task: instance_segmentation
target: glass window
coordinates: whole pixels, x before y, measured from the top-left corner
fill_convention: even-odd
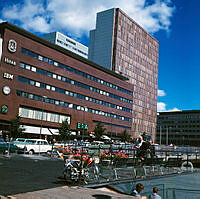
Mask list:
[[[36,82],[35,85],[36,87],[40,87],[40,82]]]
[[[20,63],[20,67],[23,68],[25,68],[25,64],[24,63]]]
[[[33,97],[33,94],[29,94],[28,97],[28,98],[33,99],[34,95]]]
[[[55,100],[55,104],[58,105],[60,104],[58,100]]]
[[[36,68],[35,67],[31,67],[31,71],[36,72]]]
[[[30,65],[27,65],[24,67],[28,70],[30,70]]]
[[[30,85],[35,85],[35,81],[31,80],[30,79],[30,83],[29,81]]]
[[[62,81],[64,81],[65,83],[66,79],[65,77],[64,77],[62,77]]]
[[[38,59],[41,61],[43,61],[43,57],[40,55],[38,55]]]
[[[58,63],[54,61],[53,65],[54,64],[56,66],[58,66]]]
[[[51,89],[50,85],[46,85],[46,89],[49,90]]]
[[[73,108],[73,104],[69,104],[69,108]]]

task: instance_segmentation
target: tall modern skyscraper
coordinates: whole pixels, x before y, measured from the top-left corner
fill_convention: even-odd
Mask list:
[[[156,125],[157,99],[158,65],[158,50],[159,46],[158,41],[149,34],[123,11],[118,8],[114,8],[98,13],[97,14],[96,29],[90,31],[89,59],[106,68],[112,70],[129,78],[129,82],[134,85],[133,100],[132,132],[133,136],[137,136],[145,131],[151,134],[154,139],[155,137]]]

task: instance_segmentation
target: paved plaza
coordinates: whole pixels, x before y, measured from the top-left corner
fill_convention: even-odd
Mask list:
[[[131,196],[115,193],[105,188],[96,189],[92,189],[81,187],[73,186],[75,187],[66,186],[66,182],[62,178],[62,173],[64,164],[62,160],[54,159],[50,159],[49,157],[34,155],[21,155],[13,154],[9,156],[0,155],[0,193],[1,199],[9,197],[10,198],[24,199],[26,198],[37,199],[44,198],[42,199],[53,198],[62,199],[67,199],[74,198],[72,199],[80,198],[85,199],[94,198],[98,199],[105,198],[134,198]]]

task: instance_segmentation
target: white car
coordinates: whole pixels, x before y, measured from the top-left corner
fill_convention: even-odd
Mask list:
[[[39,139],[24,139],[24,141],[18,140],[15,141],[15,145],[16,145],[20,148],[22,149],[23,147],[24,152],[28,152],[29,154],[40,153],[50,153],[52,151],[52,147],[48,142],[47,140]]]

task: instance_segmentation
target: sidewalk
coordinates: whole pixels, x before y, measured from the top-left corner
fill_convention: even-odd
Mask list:
[[[73,187],[64,186],[60,187],[31,192],[14,195],[6,197],[1,197],[0,195],[0,199],[132,199],[136,198],[138,199],[138,197],[135,197],[118,193],[106,188],[93,189],[80,187]],[[146,197],[142,197],[141,199],[146,199]]]

